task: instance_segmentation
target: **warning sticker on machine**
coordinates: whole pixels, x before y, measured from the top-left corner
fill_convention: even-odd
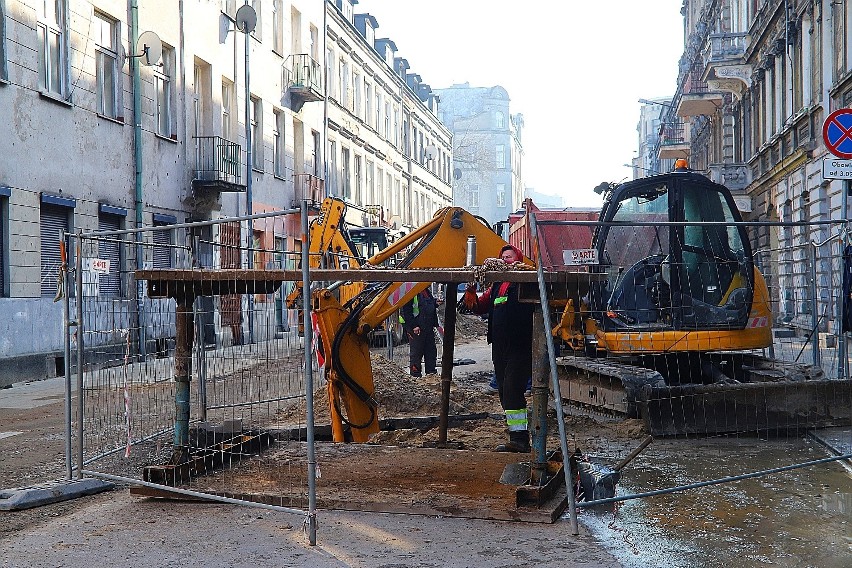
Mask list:
[[[748,328],[761,328],[769,326],[769,318],[765,316],[761,317],[756,317],[750,318],[748,324]]]
[[[563,250],[563,263],[566,265],[577,265],[598,264],[598,255],[596,249],[575,249],[573,250]]]

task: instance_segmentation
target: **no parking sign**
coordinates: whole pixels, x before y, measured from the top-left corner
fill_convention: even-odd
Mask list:
[[[852,109],[847,108],[837,110],[830,114],[824,123],[823,130],[823,136],[826,147],[833,155],[846,160],[852,159]]]

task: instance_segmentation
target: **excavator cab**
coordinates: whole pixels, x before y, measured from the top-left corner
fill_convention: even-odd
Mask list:
[[[600,220],[614,224],[599,226],[593,242],[608,278],[592,293],[591,310],[599,313],[598,324],[603,331],[651,331],[740,330],[747,326],[754,296],[755,274],[749,240],[742,226],[724,224],[742,221],[729,190],[696,172],[675,172],[632,181],[614,188],[604,206]],[[668,225],[670,221],[696,224]]]

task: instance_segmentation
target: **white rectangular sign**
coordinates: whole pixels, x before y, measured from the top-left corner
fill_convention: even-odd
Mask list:
[[[598,255],[596,249],[576,249],[574,250],[563,250],[563,261],[565,265],[577,265],[598,264]]]
[[[109,274],[110,263],[109,259],[88,259],[90,263],[89,269],[93,272],[97,274]]]
[[[823,179],[847,179],[852,180],[852,160],[847,160],[836,158],[827,158],[823,160]]]

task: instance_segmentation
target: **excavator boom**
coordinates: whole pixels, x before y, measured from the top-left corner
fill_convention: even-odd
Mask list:
[[[368,334],[430,284],[429,282],[370,283],[353,301],[345,303],[339,302],[327,288],[314,292],[314,307],[327,364],[328,392],[332,417],[332,428],[335,441],[366,442],[370,435],[378,431],[378,401],[374,399],[374,384],[370,359]],[[446,208],[437,212],[432,221],[394,243],[367,261],[369,265],[376,265],[406,249],[411,249],[397,265],[396,269],[423,269],[460,268],[465,266],[468,236],[473,236],[477,243],[475,264],[481,264],[486,257],[497,257],[500,249],[507,243],[485,224],[461,208]],[[436,270],[435,281],[441,282],[441,270]]]

